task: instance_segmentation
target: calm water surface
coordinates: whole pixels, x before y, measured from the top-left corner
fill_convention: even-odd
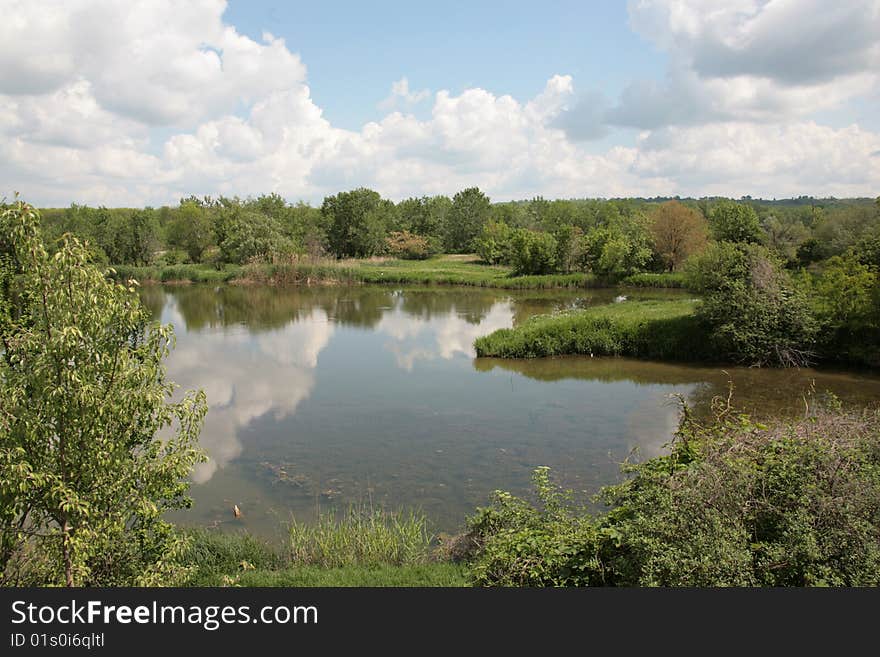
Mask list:
[[[177,345],[168,360],[169,377],[185,389],[202,388],[211,405],[200,441],[209,457],[193,474],[194,508],[173,517],[181,523],[247,529],[269,537],[279,536],[284,522],[292,516],[308,520],[318,511],[363,502],[387,508],[414,507],[424,510],[437,530],[453,531],[495,488],[525,493],[534,467],[548,464],[565,484],[587,493],[618,479],[618,464],[636,447],[644,458],[658,453],[676,425],[677,409],[668,396],[680,392],[701,410],[733,380],[739,405],[757,414],[803,413],[803,393],[831,391],[848,404],[880,400],[880,379],[865,374],[806,370],[766,370],[669,364],[620,359],[577,357],[530,360],[474,359],[473,339],[542,312],[614,302],[617,291],[544,292],[438,288],[397,290],[377,287],[306,289],[194,286],[144,288],[141,295],[156,317],[175,326]],[[628,298],[654,298],[670,293],[628,291]],[[242,509],[241,519],[232,518],[233,503]]]

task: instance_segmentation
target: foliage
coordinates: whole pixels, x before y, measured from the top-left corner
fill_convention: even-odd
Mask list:
[[[672,272],[679,270],[686,259],[705,248],[706,244],[708,228],[707,222],[700,213],[676,201],[668,201],[658,206],[652,213],[650,227],[655,251],[663,262],[667,271]]]
[[[556,269],[563,273],[569,273],[578,269],[579,263],[583,262],[585,245],[582,229],[575,225],[565,224],[558,227],[551,233],[557,243],[556,256]]]
[[[328,224],[328,238],[330,250],[338,257],[368,257],[379,253],[383,247],[386,230],[384,212],[387,208],[382,205],[382,199],[377,192],[364,188],[348,191],[324,198],[321,210]]]
[[[536,275],[553,273],[556,264],[557,242],[551,234],[524,229],[517,229],[512,232],[509,242],[509,260],[515,275]]]
[[[272,259],[290,252],[292,248],[290,241],[285,237],[278,222],[269,216],[244,208],[236,203],[218,209],[215,227],[221,260],[226,263],[242,264],[255,259]]]
[[[814,356],[814,344],[818,327],[805,294],[762,246],[721,242],[713,245],[691,263],[689,269],[689,287],[704,294],[703,299],[697,310],[697,316],[706,326],[716,353],[724,358],[752,365],[772,365],[795,366],[807,364]]]
[[[167,227],[168,243],[172,246],[184,250],[192,263],[201,263],[204,251],[214,243],[214,230],[207,209],[201,204],[191,201],[182,202]]]
[[[480,510],[470,523],[481,545],[470,569],[473,582],[481,585],[578,586],[860,586],[880,584],[880,523],[875,502],[880,494],[880,413],[875,410],[848,413],[838,410],[821,410],[798,422],[762,425],[732,410],[729,402],[716,404],[716,416],[708,423],[699,422],[684,405],[682,418],[668,453],[641,463],[623,466],[628,477],[623,483],[603,490],[600,496],[608,511],[594,516],[571,504],[571,497],[555,489],[543,467],[535,472],[538,506],[498,491],[490,507]]]
[[[471,187],[458,192],[453,198],[451,207],[446,217],[443,240],[446,251],[453,253],[463,253],[472,249],[474,240],[479,234],[489,217],[490,211],[490,199],[476,187]]]
[[[854,362],[871,366],[880,366],[880,277],[875,269],[860,262],[859,256],[852,252],[844,256],[834,256],[825,262],[821,272],[814,278],[806,275],[802,281],[812,303],[813,309],[820,326],[820,346],[823,353],[830,359]]]
[[[695,304],[691,301],[627,301],[622,303],[599,306],[582,311],[535,317],[511,329],[501,329],[477,339],[474,344],[478,357],[529,358],[571,354],[583,354],[601,356],[628,356],[657,359],[686,360],[709,360],[714,356],[708,348],[705,334],[693,314]]]
[[[709,216],[709,223],[713,239],[720,241],[740,243],[756,243],[761,241],[762,234],[758,216],[751,206],[726,200],[722,200],[713,207]]]
[[[7,252],[0,304],[2,355],[0,362],[0,530],[0,572],[9,583],[85,585],[119,585],[172,583],[179,580],[182,540],[162,517],[164,511],[188,505],[186,477],[201,454],[195,447],[206,406],[203,393],[189,393],[172,403],[173,384],[165,380],[163,362],[173,338],[170,326],[151,325],[133,287],[108,281],[76,238],[64,239],[55,255],[48,255],[40,237],[37,212],[19,201],[1,215]]]
[[[490,264],[498,264],[510,261],[510,241],[512,232],[508,225],[501,221],[490,220],[482,229],[474,244],[474,250],[483,262]]]
[[[583,246],[581,250],[584,255],[582,259],[582,268],[604,278],[615,279],[630,275],[643,270],[651,257],[650,236],[644,223],[640,220],[624,223],[616,220],[611,223],[590,230],[583,239]]]
[[[490,506],[478,509],[475,515],[468,520],[470,534],[479,547],[478,556],[471,565],[470,572],[473,583],[478,586],[572,586],[601,584],[601,578],[595,575],[601,571],[598,555],[599,536],[592,518],[571,503],[572,494],[559,490],[550,480],[549,467],[540,467],[534,471],[533,479],[539,504],[538,508],[504,491],[495,491]]]
[[[801,221],[782,218],[772,215],[763,224],[764,241],[770,251],[775,253],[785,262],[792,265],[798,262],[800,249],[809,238],[810,231]]]
[[[391,232],[386,239],[386,250],[390,255],[407,260],[420,260],[425,259],[434,254],[433,248],[429,238],[414,234],[406,230],[398,232]]]

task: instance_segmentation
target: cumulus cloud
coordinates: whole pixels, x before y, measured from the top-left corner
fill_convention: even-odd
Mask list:
[[[419,103],[429,98],[431,95],[430,89],[423,89],[416,91],[410,89],[407,77],[404,77],[392,83],[390,95],[381,101],[378,106],[382,110],[389,111],[394,109],[401,105],[405,107],[410,107]]]
[[[638,80],[629,85],[606,117],[609,124],[649,129],[671,125],[689,125],[726,121],[775,122],[812,115],[878,88],[880,76],[880,0],[831,3],[812,0],[801,2],[754,0],[637,0],[629,3],[630,22],[634,30],[669,54],[669,70],[664,81]]]
[[[571,75],[553,75],[535,98],[520,99],[474,87],[461,92],[413,90],[405,77],[393,83],[384,117],[353,131],[332,126],[311,96],[304,64],[283,40],[267,33],[253,40],[223,21],[225,3],[219,0],[114,2],[76,0],[53,4],[0,0],[5,20],[0,26],[0,175],[6,195],[15,190],[40,205],[66,205],[73,201],[117,206],[170,203],[190,194],[241,195],[275,191],[290,199],[320,200],[325,194],[364,185],[394,199],[423,194],[450,194],[476,184],[497,200],[543,195],[552,197],[722,193],[736,196],[748,193],[874,193],[879,183],[876,134],[859,127],[832,129],[814,123],[816,111],[842,107],[851,98],[877,91],[878,1],[848,3],[843,9],[819,2],[797,11],[788,2],[703,2],[647,0],[630,4],[631,26],[669,53],[669,70],[662,81],[634,81],[614,103],[587,89],[577,93]],[[589,141],[608,136],[617,125],[644,131],[634,141],[629,132],[601,153],[589,148]],[[419,118],[410,112],[417,102],[426,104]]]

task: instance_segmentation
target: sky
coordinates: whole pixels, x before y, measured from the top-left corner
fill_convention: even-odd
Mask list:
[[[328,194],[365,185],[394,200],[479,187],[494,200],[635,196],[877,196],[880,192],[880,0],[650,0],[578,2],[346,2],[294,3],[230,0],[63,0],[0,0],[0,197],[14,194],[43,207],[81,203],[116,206],[170,205],[189,195],[253,196],[272,192],[317,204]]]

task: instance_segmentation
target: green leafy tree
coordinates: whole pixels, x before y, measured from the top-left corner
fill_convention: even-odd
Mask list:
[[[328,224],[328,236],[330,249],[338,257],[368,257],[378,253],[383,249],[386,232],[387,209],[383,206],[381,196],[376,192],[366,188],[359,188],[348,192],[342,192],[324,199],[321,210]]]
[[[689,263],[689,287],[703,294],[703,299],[697,310],[697,316],[706,326],[719,355],[750,365],[802,366],[809,363],[814,356],[815,339],[818,327],[807,297],[763,246],[720,242],[712,245],[702,254]]]
[[[880,364],[880,277],[875,269],[860,261],[861,254],[851,252],[843,256],[835,256],[824,262],[820,275],[815,277],[805,276],[804,283],[820,325],[820,342],[823,354],[829,359],[848,361],[876,367]]]
[[[626,224],[616,222],[609,225],[593,229],[584,236],[581,252],[583,253],[581,267],[606,278],[620,278],[643,270],[651,258],[650,237],[643,225],[634,223]]]
[[[584,244],[582,231],[578,226],[570,225],[560,225],[552,233],[557,243],[556,263],[557,269],[564,273],[569,273],[577,268],[584,255],[582,251]]]
[[[86,239],[89,232],[95,232],[98,245],[106,255],[108,260],[114,264],[124,264],[143,265],[149,263],[158,245],[158,225],[152,209],[135,210],[99,208],[93,215],[96,225],[93,231],[86,231]]]
[[[548,233],[528,230],[529,229],[516,229],[512,234],[510,240],[510,261],[516,275],[545,274],[552,273],[556,265],[557,242],[554,237]]]
[[[174,338],[170,326],[151,325],[133,287],[112,283],[90,260],[89,254],[75,238],[65,239],[57,253],[49,256],[39,235],[37,211],[20,201],[0,217],[6,244],[0,302],[0,410],[0,571],[5,582],[75,585],[138,585],[180,582],[179,563],[183,540],[163,518],[165,511],[188,506],[186,477],[201,456],[196,443],[206,408],[204,393],[188,393],[173,402],[173,384],[166,381],[163,361]]]
[[[265,214],[245,208],[236,203],[219,210],[215,226],[221,258],[225,262],[240,264],[245,263],[253,259],[269,259],[291,252],[292,246],[290,242],[284,235],[278,222]]]
[[[448,252],[461,253],[472,249],[474,240],[479,234],[489,217],[491,206],[489,198],[475,186],[458,192],[453,198],[452,205],[447,217],[444,233],[444,247]]]
[[[168,241],[171,246],[184,250],[191,261],[195,263],[201,262],[205,250],[214,245],[214,231],[208,208],[198,203],[191,201],[184,201],[176,211],[167,228]]]
[[[497,264],[508,261],[510,257],[510,241],[512,232],[507,223],[490,220],[483,228],[480,234],[474,243],[475,251],[483,261],[489,264]]]
[[[709,220],[712,236],[715,240],[742,243],[757,243],[761,241],[762,235],[760,224],[757,214],[751,206],[726,200],[722,200],[715,204],[710,213]]]

